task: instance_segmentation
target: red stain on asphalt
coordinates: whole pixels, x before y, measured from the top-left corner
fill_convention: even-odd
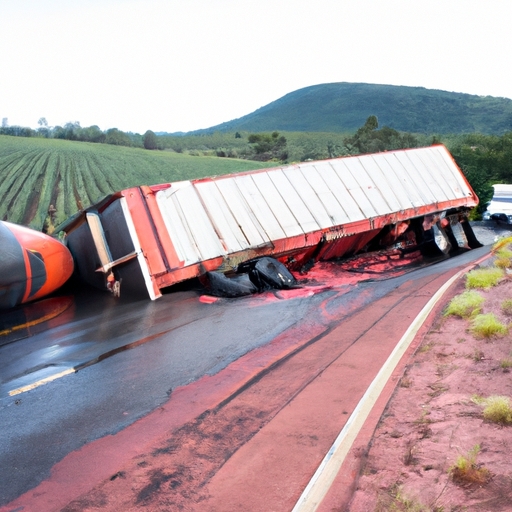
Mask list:
[[[410,320],[397,307],[380,330],[373,327],[401,296],[394,292],[364,308],[369,291],[358,302],[330,307],[329,296],[321,303],[318,317],[305,319],[267,344],[243,356],[215,375],[206,376],[191,384],[174,390],[168,402],[117,434],[99,439],[70,454],[54,466],[51,477],[1,510],[11,510],[17,507],[41,512],[61,509],[72,501],[67,510],[83,510],[101,498],[100,510],[136,510],[143,506],[161,509],[176,507],[192,510],[285,510],[292,506],[346,420]],[[252,306],[277,300],[300,298],[330,287],[335,287],[336,296],[345,292],[354,284],[375,274],[334,269],[331,263],[321,263],[301,281],[306,284],[302,289],[265,293],[250,298]],[[426,279],[402,285],[402,293],[412,294],[407,309],[413,314],[428,301],[427,290],[439,286],[438,280]],[[393,275],[405,272],[403,260]],[[414,295],[415,289],[423,290],[419,298]],[[342,325],[336,326],[347,315]]]
[[[306,298],[330,289],[339,290],[347,286],[353,286],[362,281],[387,279],[401,275],[422,261],[422,256],[418,251],[404,256],[400,251],[383,251],[366,255],[360,255],[356,258],[341,262],[317,262],[311,269],[304,273],[292,272],[298,284],[298,288],[271,291],[245,297],[243,299],[251,299],[258,298],[258,302],[266,301],[271,302],[277,298],[283,300],[288,300],[300,298]],[[220,298],[206,295],[199,296],[199,301],[205,303],[215,303]]]
[[[202,295],[199,297],[199,301],[202,303],[210,304],[218,301],[220,299],[217,297],[215,297],[207,295]]]

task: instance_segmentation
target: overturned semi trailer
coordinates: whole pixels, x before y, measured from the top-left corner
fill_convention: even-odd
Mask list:
[[[456,247],[470,248],[480,245],[473,235],[467,219],[467,212],[478,204],[478,199],[446,148],[438,144],[432,147],[404,150],[302,163],[250,172],[151,186],[134,187],[113,194],[70,219],[61,227],[79,274],[88,283],[118,293],[121,280],[124,294],[143,291],[152,299],[158,298],[166,287],[213,271],[227,273],[234,271],[243,263],[264,256],[275,257],[291,269],[297,269],[321,260],[335,259],[385,247],[447,252]]]

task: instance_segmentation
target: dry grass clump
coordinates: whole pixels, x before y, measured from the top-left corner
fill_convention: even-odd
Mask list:
[[[511,258],[497,257],[494,262],[495,266],[501,269],[505,269],[511,267]]]
[[[503,247],[495,251],[496,256],[498,257],[511,259],[512,257],[512,249],[511,251],[509,247]]]
[[[496,423],[507,425],[512,423],[512,409],[509,397],[497,395],[492,395],[484,400],[483,404],[484,406],[483,415],[486,420]]]
[[[485,359],[485,355],[483,351],[479,349],[475,348],[472,355],[470,357],[476,362],[480,362],[484,360]]]
[[[466,288],[470,289],[475,288],[484,289],[488,289],[498,284],[498,283],[504,276],[504,270],[500,268],[494,267],[488,267],[486,268],[481,268],[470,271],[466,276]]]
[[[486,399],[483,397],[477,394],[475,394],[471,396],[471,401],[475,403],[475,404],[482,405],[484,404]]]
[[[477,444],[468,452],[466,456],[460,455],[454,465],[450,467],[449,472],[454,482],[460,485],[469,484],[477,484],[482,485],[488,482],[491,476],[489,470],[477,463],[477,457],[480,450],[480,445]]]
[[[500,367],[505,370],[512,368],[512,359],[510,358],[505,358],[500,361]]]
[[[433,507],[426,506],[416,500],[412,499],[404,494],[402,487],[396,484],[388,491],[387,495],[381,497],[375,509],[375,512],[437,512],[441,509],[437,507],[431,508]]]
[[[481,313],[481,307],[485,300],[479,293],[473,290],[468,290],[453,298],[448,305],[444,313],[445,316],[451,315],[458,316],[462,318],[469,318]]]
[[[493,336],[504,336],[508,331],[508,327],[499,321],[497,317],[492,312],[487,314],[478,314],[471,320],[471,324],[469,329],[474,336],[478,338],[490,338]]]
[[[512,244],[512,237],[507,237],[499,240],[495,243],[493,244],[492,251],[495,254],[503,250],[507,250],[508,249],[508,245]]]
[[[510,248],[510,244],[512,241],[512,237],[508,237],[499,241],[493,246],[492,251],[495,256],[495,260],[494,263],[495,267],[505,270],[512,266],[512,251]]]
[[[501,310],[505,315],[512,316],[512,299],[506,299],[502,301],[501,306]]]

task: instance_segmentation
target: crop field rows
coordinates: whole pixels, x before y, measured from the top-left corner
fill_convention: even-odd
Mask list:
[[[107,195],[121,189],[139,185],[149,185],[245,171],[270,166],[259,162],[211,157],[195,157],[167,151],[155,151],[98,144],[61,140],[0,136],[0,219],[51,232],[53,228],[81,209],[90,206]],[[51,207],[53,214],[48,213]]]

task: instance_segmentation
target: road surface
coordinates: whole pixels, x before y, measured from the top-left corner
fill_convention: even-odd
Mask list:
[[[145,455],[157,438],[163,455],[173,453],[178,466],[191,458],[191,453],[167,449],[170,432],[185,445],[188,433],[203,436],[198,420],[202,413],[221,410],[228,415],[212,434],[215,448],[208,456],[213,462],[205,471],[209,475],[191,479],[208,484],[217,473],[224,486],[216,497],[234,494],[222,478],[220,468],[228,468],[257,438],[256,433],[280,424],[275,420],[291,403],[298,403],[327,370],[341,364],[354,369],[348,382],[359,381],[358,391],[334,387],[338,399],[321,390],[328,403],[345,400],[340,415],[324,435],[303,434],[315,453],[306,469],[301,466],[295,483],[281,483],[276,511],[296,500],[343,419],[348,416],[378,368],[378,363],[392,350],[394,335],[389,337],[374,365],[370,363],[377,345],[362,335],[371,331],[382,337],[403,330],[413,312],[407,309],[414,303],[417,309],[435,290],[437,284],[489,251],[488,246],[427,267],[399,269],[384,276],[355,274],[330,268],[311,277],[302,291],[272,292],[248,298],[202,303],[200,289],[175,291],[154,302],[117,300],[95,290],[83,290],[61,298],[55,307],[64,311],[50,320],[10,332],[0,339],[0,419],[2,431],[0,505],[35,507],[39,510],[56,510],[114,476],[124,474],[120,468]],[[187,507],[187,494],[209,509],[215,511],[214,500],[193,489],[179,494],[175,505]],[[142,482],[131,503],[140,505],[164,484]],[[241,415],[235,401],[252,393],[264,400],[251,399],[251,414]],[[242,434],[227,434],[222,428],[233,423],[234,416]],[[109,443],[115,446],[105,461],[98,456],[108,452]],[[154,467],[145,476],[156,483]],[[342,357],[361,357],[365,360],[346,362]],[[352,335],[338,335],[352,324]],[[368,352],[360,352],[358,344],[367,344]],[[388,310],[400,313],[386,320]],[[16,319],[7,319],[7,328],[12,328]],[[112,482],[122,482],[127,479],[115,477]],[[332,378],[339,379],[339,368]],[[253,453],[267,453],[261,448]]]

